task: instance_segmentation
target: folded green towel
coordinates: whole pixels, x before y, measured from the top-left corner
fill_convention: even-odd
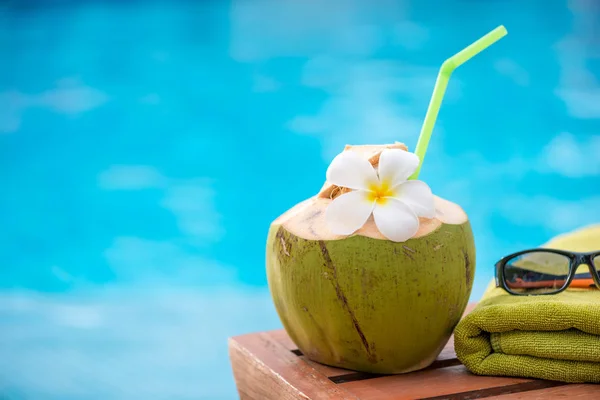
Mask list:
[[[587,382],[600,383],[600,289],[569,289],[557,295],[529,296],[514,296],[495,286],[493,280],[480,302],[473,311],[460,321],[455,330],[455,349],[459,360],[473,373],[480,375],[510,376],[545,379],[568,382]],[[560,236],[544,246],[549,247],[581,251],[600,249],[600,226],[594,226]]]

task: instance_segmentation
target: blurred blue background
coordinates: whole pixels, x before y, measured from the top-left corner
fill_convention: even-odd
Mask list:
[[[510,34],[457,70],[451,80],[421,175],[437,195],[461,204],[470,216],[476,236],[478,259],[473,301],[479,298],[493,273],[492,264],[503,254],[543,243],[552,236],[600,220],[600,3],[593,1],[344,1],[340,0],[116,1],[3,1],[0,10],[0,399],[232,399],[237,397],[227,355],[227,336],[281,327],[267,289],[264,267],[264,246],[269,223],[294,204],[318,192],[328,164],[344,145],[401,141],[413,150],[440,64],[447,57],[502,23]]]

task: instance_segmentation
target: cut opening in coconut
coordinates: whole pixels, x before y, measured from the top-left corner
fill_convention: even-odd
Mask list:
[[[350,189],[325,182],[318,194],[298,204],[275,220],[274,224],[282,225],[285,229],[297,236],[309,240],[333,240],[342,239],[348,236],[336,235],[330,231],[325,219],[325,211],[329,204],[337,197],[350,191]],[[468,217],[461,207],[440,197],[434,196],[434,202],[436,210],[435,218],[420,218],[419,229],[412,238],[423,237],[433,232],[443,224],[459,225],[468,221]],[[378,167],[381,152],[385,149],[400,149],[408,152],[408,147],[402,143],[397,142],[393,144],[381,145],[347,145],[343,151],[355,151],[369,161],[374,168]],[[378,239],[387,240],[378,229],[372,215],[363,226],[353,234]]]

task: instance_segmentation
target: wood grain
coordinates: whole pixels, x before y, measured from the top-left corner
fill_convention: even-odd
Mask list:
[[[229,340],[230,355],[234,376],[238,390],[241,399],[274,400],[308,399],[323,400],[356,400],[356,397],[350,394],[313,368],[304,361],[264,333],[237,336]]]
[[[491,387],[483,389],[474,390],[424,398],[418,400],[468,400],[486,398],[496,398],[501,395],[505,394],[522,393],[558,386],[567,385],[564,383],[539,380],[529,380],[531,381],[506,385]]]
[[[583,400],[596,400],[600,399],[600,385],[588,384],[573,384],[569,385],[565,385],[539,390],[503,395],[494,397],[494,400],[536,400],[559,399],[563,399],[568,400],[572,399]]]
[[[450,395],[455,393],[479,390],[528,382],[530,380],[517,378],[475,376],[469,373],[463,365],[457,366],[416,372],[404,375],[389,376],[362,381],[339,384],[343,388],[352,393],[362,400],[386,400],[419,399]]]

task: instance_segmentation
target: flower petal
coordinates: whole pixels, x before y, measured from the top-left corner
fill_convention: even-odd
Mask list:
[[[336,234],[343,235],[348,235],[353,233],[364,225],[371,214],[374,206],[374,202],[368,200],[368,192],[364,191],[352,191],[335,198],[326,210],[325,217],[331,231]]]
[[[398,149],[384,149],[380,155],[378,171],[380,181],[389,183],[390,188],[406,181],[411,174],[415,171],[419,164],[419,158],[413,153]]]
[[[355,151],[344,151],[335,157],[331,163],[326,173],[326,178],[328,182],[338,186],[354,189],[359,189],[368,190],[370,185],[378,183],[378,179],[375,170],[369,161],[361,157]]]
[[[393,197],[406,204],[419,216],[427,218],[433,218],[435,215],[435,208],[433,195],[431,190],[425,182],[413,180],[405,182],[394,188],[395,196]]]
[[[381,233],[390,240],[397,242],[403,242],[413,237],[418,230],[419,226],[419,221],[417,215],[413,212],[409,206],[394,198],[387,198],[386,204],[376,204],[373,212],[375,223]]]

